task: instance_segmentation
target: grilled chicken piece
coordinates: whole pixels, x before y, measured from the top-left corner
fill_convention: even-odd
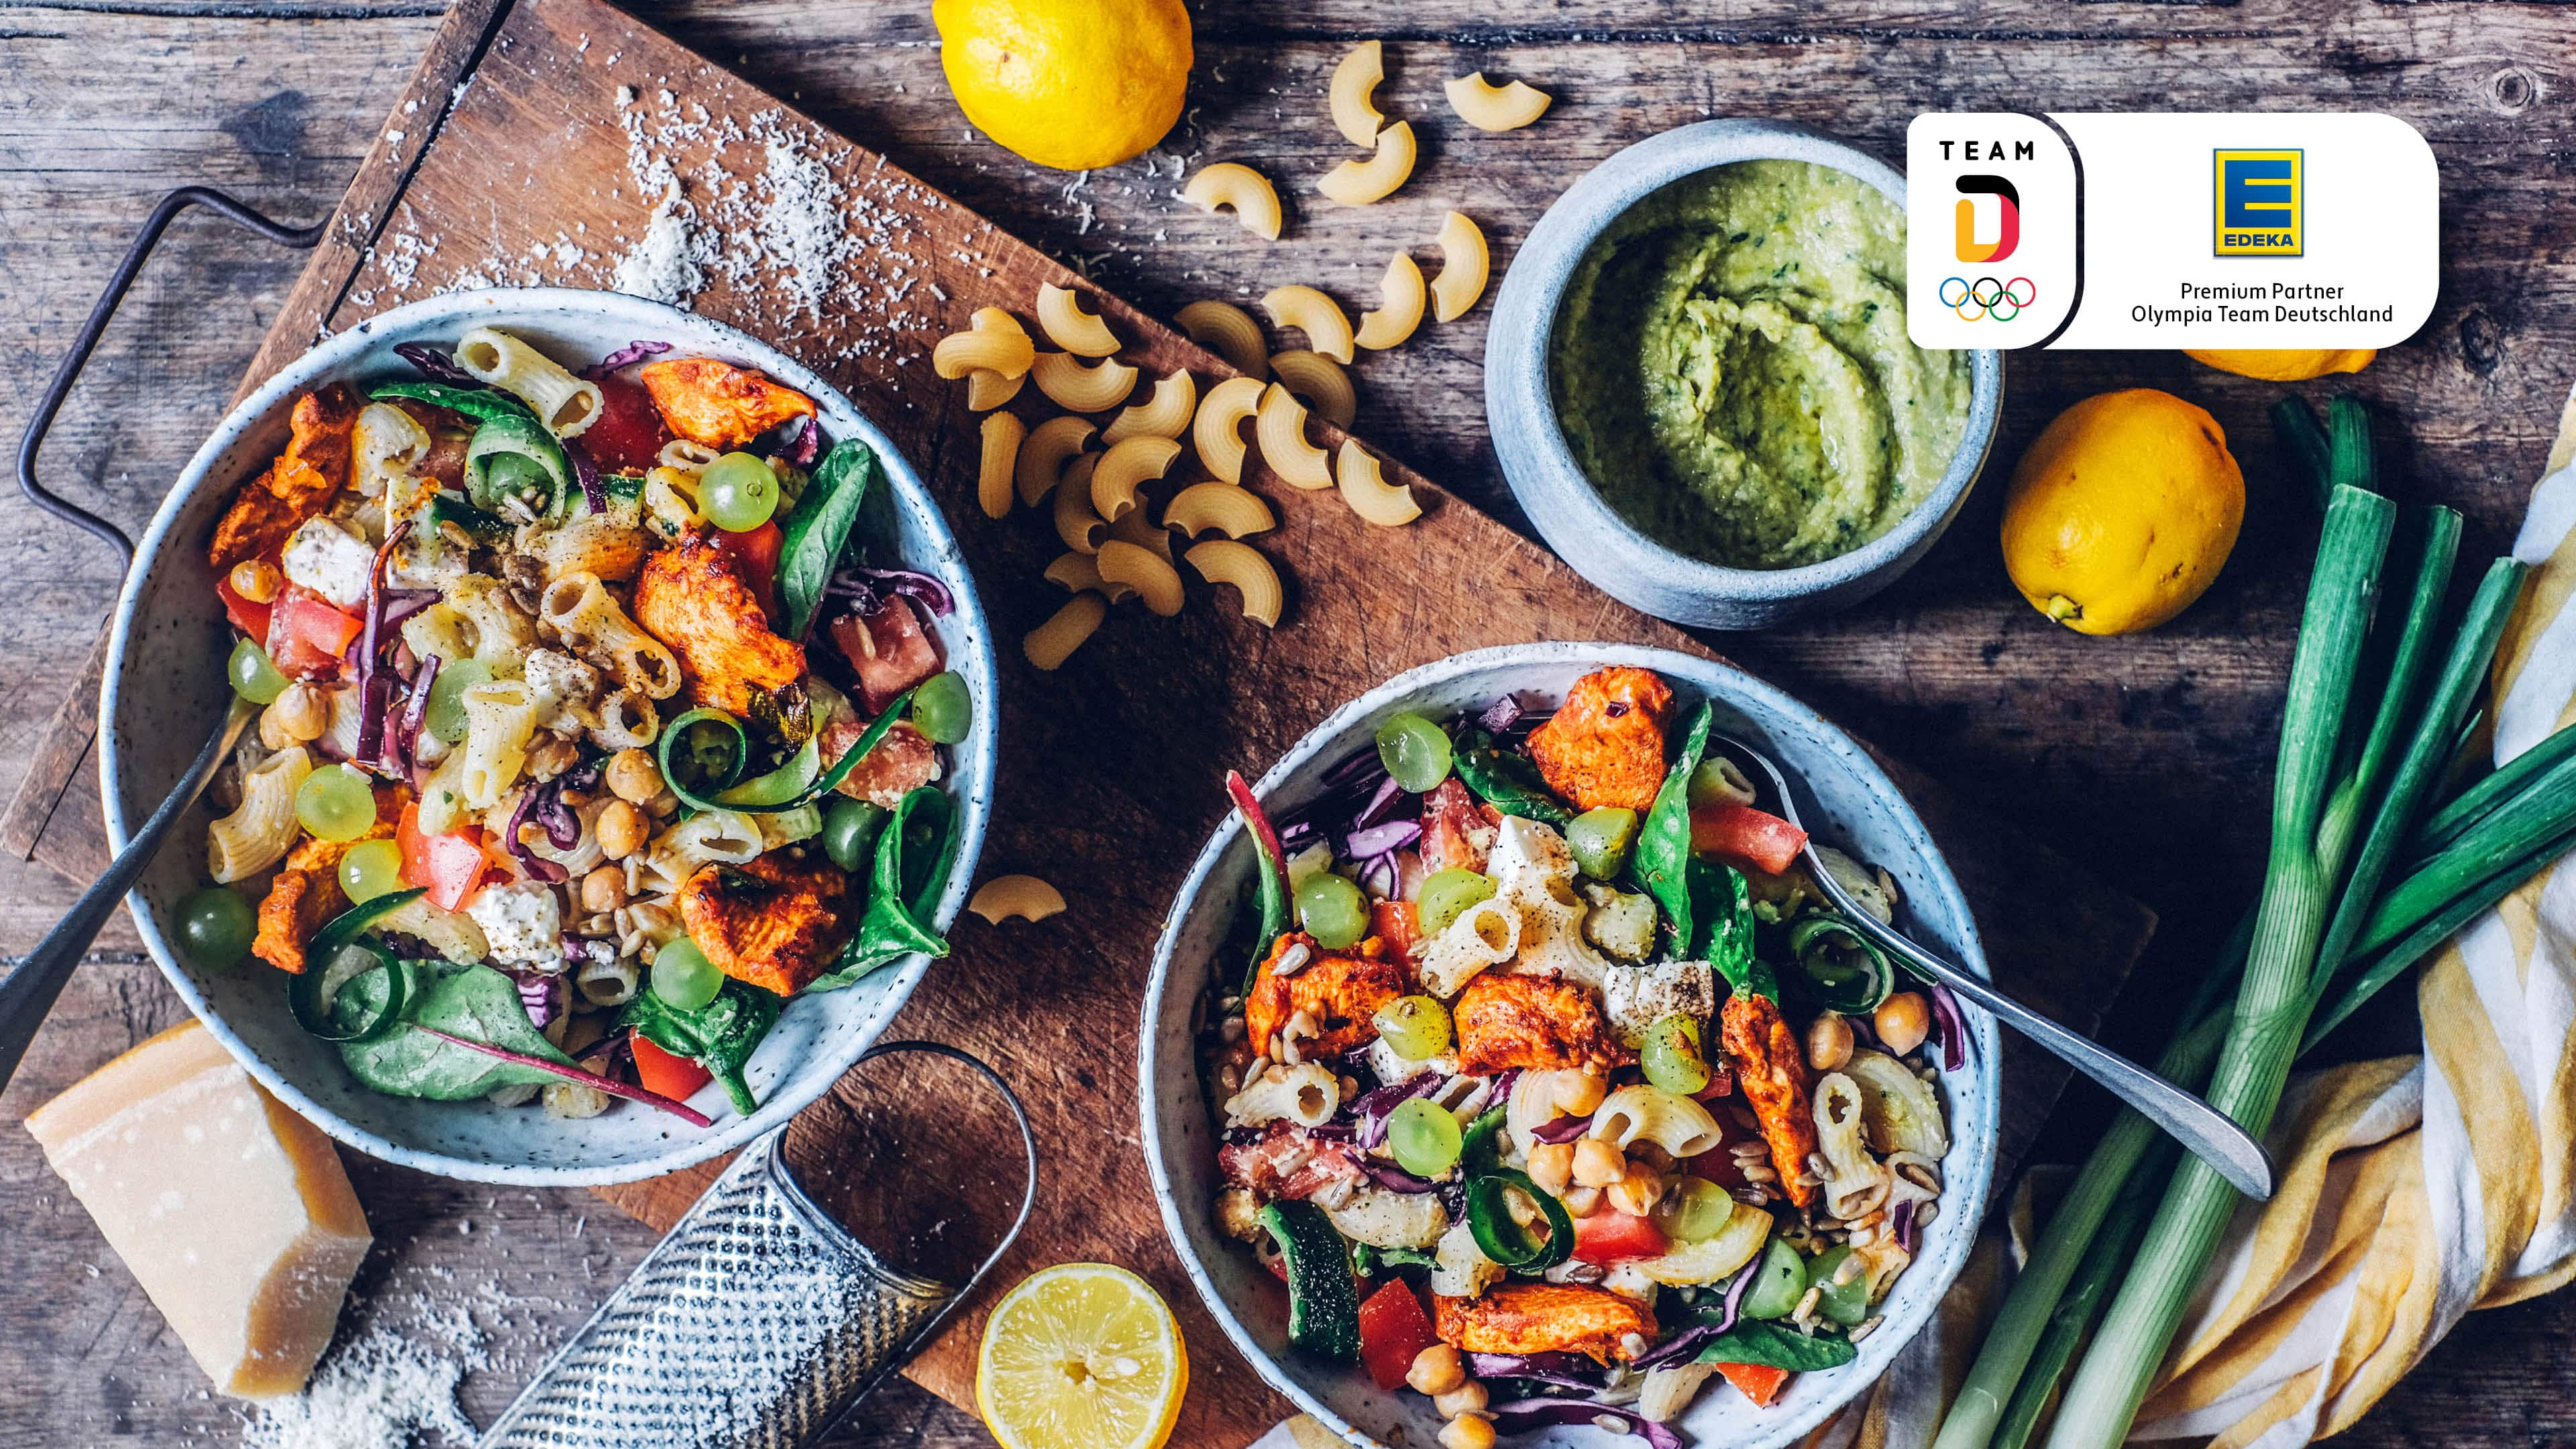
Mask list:
[[[322,512],[333,496],[349,482],[354,425],[362,404],[345,384],[334,383],[298,399],[290,416],[290,443],[273,465],[245,486],[217,526],[209,548],[209,562],[220,574],[241,561],[275,555],[298,526]]]
[[[806,395],[773,382],[757,371],[703,358],[658,361],[644,366],[638,376],[673,434],[721,450],[732,450],[797,416],[814,416],[816,406]]]
[[[1583,676],[1570,688],[1564,706],[1530,735],[1528,749],[1550,787],[1583,809],[1613,807],[1644,811],[1651,807],[1667,770],[1665,735],[1676,707],[1672,689],[1653,671],[1636,667],[1611,667]]]
[[[796,862],[773,850],[741,866],[709,865],[695,873],[679,893],[680,910],[690,938],[726,975],[789,996],[825,972],[849,934],[849,877],[821,858]]]
[[[1772,1000],[1757,995],[1735,994],[1722,1007],[1722,1044],[1734,1063],[1740,1087],[1760,1127],[1780,1179],[1781,1188],[1801,1210],[1811,1205],[1819,1189],[1811,1183],[1801,1186],[1809,1158],[1818,1148],[1808,1074],[1800,1043]]]
[[[741,715],[753,714],[754,703],[784,691],[805,673],[804,650],[772,632],[757,597],[726,552],[694,534],[673,547],[655,552],[644,564],[634,589],[636,622],[671,649],[680,662],[692,702]]]
[[[1636,1060],[1614,1037],[1590,991],[1582,985],[1553,977],[1486,971],[1469,983],[1453,1007],[1460,1073],[1480,1076],[1511,1068],[1534,1070],[1580,1069],[1600,1074]]]
[[[1649,1307],[1606,1289],[1587,1285],[1514,1282],[1501,1284],[1472,1299],[1434,1295],[1434,1331],[1442,1341],[1464,1352],[1522,1355],[1555,1351],[1579,1353],[1601,1363],[1630,1361],[1639,1355],[1634,1339],[1651,1344],[1660,1331]]]
[[[1379,937],[1364,939],[1355,955],[1328,953],[1302,932],[1284,933],[1260,968],[1245,1007],[1246,1038],[1256,1052],[1267,1051],[1274,1036],[1300,1011],[1311,1014],[1320,1034],[1300,1040],[1300,1052],[1307,1057],[1335,1056],[1363,1047],[1379,1034],[1371,1018],[1379,1007],[1411,990],[1405,966],[1387,957]],[[1275,968],[1289,952],[1301,948],[1308,954],[1307,965],[1288,974],[1279,974]]]

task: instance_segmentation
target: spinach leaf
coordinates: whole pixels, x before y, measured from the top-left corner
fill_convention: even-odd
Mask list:
[[[1495,747],[1480,731],[1471,736],[1467,747],[1455,753],[1454,768],[1460,780],[1478,797],[1502,813],[1533,819],[1560,829],[1572,820],[1574,813],[1559,802],[1534,764],[1522,756]]]
[[[1657,901],[1672,932],[1675,956],[1686,959],[1697,935],[1689,868],[1692,860],[1689,782],[1703,755],[1713,723],[1713,708],[1704,700],[1687,720],[1681,746],[1642,825],[1633,858],[1639,883]]]
[[[743,1074],[749,1058],[780,1016],[784,1003],[774,992],[728,977],[716,997],[695,1011],[682,1011],[665,1003],[649,989],[641,990],[627,1005],[623,1020],[656,1047],[699,1063],[723,1085],[736,1111],[748,1116],[759,1108]]]
[[[928,922],[959,850],[953,802],[934,786],[923,786],[906,793],[879,837],[867,904],[856,932],[835,962],[834,969],[805,987],[810,992],[845,987],[900,957],[917,952],[943,958],[950,946]]]
[[[370,401],[414,400],[449,409],[485,422],[505,417],[522,418],[532,423],[537,421],[534,412],[513,395],[492,388],[468,388],[427,381],[405,381],[382,385],[369,392]]]
[[[853,527],[879,462],[871,449],[854,438],[835,444],[820,462],[784,524],[776,582],[782,615],[781,637],[800,641],[811,625]]]
[[[1857,1357],[1857,1348],[1842,1334],[1823,1330],[1810,1337],[1766,1320],[1741,1320],[1732,1328],[1707,1341],[1695,1361],[1702,1363],[1733,1363],[1769,1366],[1797,1372],[1820,1371],[1848,1364]]]
[[[1739,994],[1778,999],[1777,981],[1772,967],[1755,956],[1755,923],[1747,879],[1731,865],[1693,857],[1684,867],[1698,939],[1676,945],[1684,958],[1705,960]]]
[[[561,446],[533,416],[502,415],[485,420],[468,441],[464,473],[467,490],[476,506],[496,514],[503,513],[503,499],[539,488],[547,494],[547,505],[539,511],[546,517],[561,516],[572,490],[570,466]]]
[[[410,987],[402,1028],[375,1039],[342,1043],[341,1054],[352,1075],[370,1089],[390,1095],[453,1101],[475,1098],[507,1084],[543,1085],[564,1079],[557,1073],[473,1051],[414,1028],[426,1028],[570,1067],[574,1064],[532,1024],[513,980],[501,971],[481,964],[443,975],[425,962],[400,962]],[[384,972],[354,980],[340,995],[345,998],[391,985],[375,984]],[[367,1003],[362,999],[334,1004],[361,1011]]]

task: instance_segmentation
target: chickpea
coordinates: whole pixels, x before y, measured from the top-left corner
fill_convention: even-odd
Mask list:
[[[647,804],[663,791],[664,783],[660,771],[650,755],[641,748],[629,747],[618,750],[607,762],[604,772],[604,782],[610,791],[620,799],[638,805]]]
[[[1605,1188],[1622,1180],[1629,1172],[1626,1159],[1618,1147],[1602,1139],[1586,1137],[1576,1141],[1571,1166],[1571,1175],[1574,1182],[1582,1187]]]
[[[1674,1159],[1659,1145],[1651,1141],[1641,1139],[1631,1144],[1626,1150],[1631,1172],[1642,1169],[1657,1173],[1669,1173],[1676,1165]]]
[[[318,739],[328,730],[331,714],[329,698],[315,685],[300,682],[289,687],[263,713],[261,724],[261,741],[276,750]]]
[[[1665,1188],[1665,1180],[1662,1175],[1646,1169],[1632,1167],[1625,1177],[1607,1189],[1605,1195],[1609,1205],[1620,1212],[1639,1217],[1649,1216],[1659,1203]]]
[[[1603,1202],[1603,1189],[1577,1185],[1560,1196],[1560,1203],[1571,1218],[1587,1218],[1598,1212]]]
[[[1928,1002],[1921,993],[1908,991],[1891,995],[1877,1009],[1874,1019],[1876,1033],[1889,1052],[1900,1057],[1909,1054],[1922,1044],[1928,1035],[1930,1024]]]
[[[1829,1011],[1820,1015],[1810,1024],[1806,1036],[1806,1049],[1811,1067],[1820,1072],[1836,1071],[1848,1063],[1854,1049],[1855,1037],[1848,1020],[1839,1013]]]
[[[1465,1380],[1464,1364],[1459,1350],[1445,1343],[1435,1343],[1418,1352],[1407,1371],[1406,1383],[1417,1391],[1436,1396],[1454,1392]]]
[[[1490,1421],[1480,1414],[1467,1414],[1454,1419],[1444,1426],[1438,1437],[1442,1449],[1491,1449],[1497,1439]]]
[[[1480,1413],[1488,1407],[1490,1393],[1481,1381],[1469,1379],[1452,1390],[1434,1396],[1434,1409],[1445,1418],[1454,1419],[1469,1413]]]
[[[1544,1191],[1561,1197],[1571,1183],[1575,1150],[1574,1143],[1542,1143],[1533,1145],[1528,1158],[1528,1172],[1533,1181]]]
[[[601,865],[584,876],[581,885],[581,898],[585,911],[596,914],[613,911],[626,904],[628,897],[623,869],[610,865]]]
[[[282,588],[282,576],[276,567],[264,561],[254,559],[237,563],[229,572],[228,581],[232,590],[248,602],[263,604],[273,602]]]
[[[632,802],[620,798],[603,809],[594,825],[595,837],[605,855],[613,859],[624,859],[643,846],[648,830],[648,821],[642,810]]]

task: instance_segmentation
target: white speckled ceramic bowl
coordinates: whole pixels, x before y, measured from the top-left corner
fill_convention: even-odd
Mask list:
[[[1649,537],[1602,498],[1563,440],[1549,377],[1549,353],[1564,290],[1593,242],[1630,207],[1673,182],[1726,165],[1763,158],[1806,161],[1851,173],[1904,207],[1907,191],[1903,174],[1864,152],[1800,125],[1763,120],[1723,119],[1684,126],[1628,147],[1592,169],[1554,203],[1519,248],[1498,291],[1487,343],[1485,371],[1488,421],[1497,456],[1515,497],[1547,543],[1596,586],[1645,612],[1684,624],[1723,629],[1766,628],[1803,614],[1855,604],[1893,582],[1928,551],[1955,516],[1986,461],[1999,413],[2003,370],[1999,352],[1974,352],[1971,405],[1960,445],[1936,491],[1883,536],[1849,553],[1812,565],[1774,570],[1730,568],[1684,555]]]
[[[390,349],[403,341],[451,342],[476,324],[504,327],[571,365],[602,357],[635,338],[669,341],[680,355],[712,356],[754,367],[816,399],[828,438],[862,438],[879,454],[890,487],[862,518],[907,564],[938,576],[955,596],[958,610],[935,626],[945,657],[972,688],[974,730],[952,753],[963,835],[958,863],[936,915],[943,928],[963,905],[984,837],[996,758],[995,660],[969,573],[937,508],[910,464],[853,404],[796,360],[728,326],[654,302],[605,292],[549,289],[460,293],[404,306],[327,340],[279,373],[231,413],[192,460],[153,519],[117,607],[101,701],[101,773],[109,843],[118,850],[163,797],[224,712],[229,639],[203,546],[238,486],[282,449],[294,399],[322,382],[417,376]],[[266,1087],[337,1139],[367,1154],[443,1176],[502,1183],[589,1185],[648,1178],[715,1156],[778,1126],[825,1091],[876,1038],[931,963],[916,954],[851,988],[792,1001],[748,1068],[762,1108],[745,1119],[711,1083],[692,1102],[717,1120],[706,1130],[627,1104],[587,1121],[558,1120],[537,1110],[392,1098],[359,1087],[329,1045],[302,1032],[287,1011],[284,975],[254,961],[226,975],[199,974],[172,949],[176,905],[205,880],[202,806],[139,883],[129,901],[148,948],[188,1005]]]
[[[1404,709],[1440,716],[1480,709],[1505,692],[1554,705],[1578,676],[1612,663],[1650,667],[1671,681],[1687,708],[1704,698],[1715,702],[1718,729],[1766,750],[1798,789],[1800,814],[1817,836],[1890,871],[1902,892],[1901,926],[1980,976],[1988,971],[1968,905],[1928,833],[1889,780],[1856,743],[1796,700],[1737,670],[1684,654],[1609,643],[1542,643],[1473,651],[1409,671],[1339,709],[1300,742],[1260,780],[1257,790],[1271,811],[1292,810],[1318,793],[1321,774],[1352,751],[1366,747],[1385,718]],[[1231,814],[1196,858],[1164,925],[1143,1009],[1139,1087],[1145,1152],[1169,1237],[1201,1297],[1234,1344],[1271,1385],[1335,1431],[1365,1444],[1418,1447],[1433,1442],[1442,1423],[1420,1394],[1378,1391],[1363,1372],[1308,1359],[1287,1348],[1285,1288],[1216,1225],[1210,1207],[1222,1184],[1208,1099],[1197,1078],[1196,1048],[1210,979],[1239,914],[1253,909],[1254,852]],[[1924,1324],[1967,1259],[1985,1209],[1998,1127],[2000,1035],[1992,1017],[1970,1011],[1970,1061],[1941,1078],[1952,1135],[1939,1216],[1924,1230],[1918,1255],[1884,1305],[1884,1324],[1860,1344],[1858,1361],[1837,1370],[1798,1374],[1778,1401],[1763,1409],[1714,1380],[1675,1427],[1702,1449],[1775,1449],[1795,1442],[1875,1379]],[[1603,1449],[1636,1442],[1589,1427],[1552,1429],[1521,1442]]]

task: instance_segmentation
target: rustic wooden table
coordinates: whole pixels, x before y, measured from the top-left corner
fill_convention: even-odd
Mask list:
[[[1479,67],[1549,87],[1558,105],[1532,132],[1458,140],[1423,163],[1493,234],[1499,261],[1565,183],[1618,145],[1709,114],[1784,114],[1895,152],[1912,113],[1952,107],[2389,110],[2414,122],[2442,158],[2447,244],[2441,304],[2420,337],[2351,383],[2391,420],[2386,452],[2404,491],[2463,509],[2473,552],[2508,540],[2576,369],[2576,206],[2564,189],[2576,18],[2545,6],[2259,0],[2242,5],[1745,3],[1536,6],[1506,22],[1463,0],[1423,0],[1397,15],[1364,0],[1204,5],[1193,105],[1169,152],[1252,159],[1286,183],[1315,175],[1347,151],[1322,114],[1323,79],[1352,39],[1388,37],[1391,110],[1435,112],[1443,77]],[[2235,563],[2203,603],[2140,640],[2088,641],[2048,625],[2010,595],[1991,544],[1999,490],[1990,486],[1924,566],[1878,602],[1787,635],[1726,639],[1723,647],[2157,908],[2165,927],[2108,1029],[2116,1041],[2145,1039],[2258,873],[2266,781],[2308,522],[2280,482],[2262,411],[2277,390],[2209,373],[2172,354],[2071,354],[2016,360],[1998,457],[2006,462],[2059,406],[2112,385],[2162,385],[2210,406],[2246,465],[2254,501]],[[285,218],[317,218],[335,202],[439,17],[435,0],[42,0],[0,7],[0,293],[17,346],[0,353],[0,435],[13,435],[132,228],[162,189],[192,180],[232,187]],[[1077,178],[1034,170],[973,135],[946,96],[925,3],[686,0],[636,12],[896,159],[1151,308],[1269,286],[1265,255],[1171,227],[1174,183],[1134,165]],[[23,1135],[0,1130],[0,1449],[141,1437],[233,1440],[239,1429]],[[650,1232],[583,1195],[450,1184],[352,1158],[380,1243],[359,1287],[377,1317],[466,1310],[485,1345],[463,1402],[488,1420],[542,1355],[650,1247]],[[141,522],[226,399],[301,260],[203,219],[183,222],[107,339],[44,461],[54,484],[129,526]],[[2472,1318],[2346,1442],[2386,1444],[2576,1443],[2576,1300],[2562,1296]],[[14,789],[44,715],[76,676],[117,584],[105,550],[11,499],[0,545],[11,622],[0,658],[0,797]],[[1467,496],[1514,520],[1484,435],[1476,333],[1448,332],[1372,362],[1362,378],[1362,430]],[[120,918],[0,1104],[5,1122],[182,1010]],[[837,1443],[951,1445],[988,1442],[972,1418],[898,1382]],[[1320,208],[1300,208],[1301,273],[1370,293],[1383,230]],[[42,869],[0,860],[0,956],[23,954],[72,894]],[[2362,1031],[2354,1050],[2407,1050],[2408,1023],[2394,1010]],[[2061,1148],[2082,1143],[2101,1102],[2071,1095],[2055,1130]]]

